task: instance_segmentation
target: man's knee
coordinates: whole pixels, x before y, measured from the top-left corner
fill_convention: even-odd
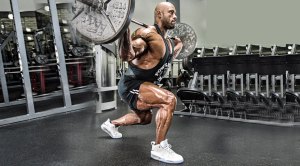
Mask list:
[[[171,108],[175,109],[176,103],[177,105],[177,100],[176,96],[172,93],[170,92],[168,95],[168,102],[169,100],[168,104]]]
[[[152,112],[148,112],[142,116],[140,116],[140,124],[142,125],[146,125],[151,123],[152,119]]]
[[[142,125],[146,125],[151,123],[152,119],[152,115],[150,119],[150,117],[148,117],[142,120],[140,124]]]

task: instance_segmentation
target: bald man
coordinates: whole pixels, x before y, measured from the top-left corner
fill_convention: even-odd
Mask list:
[[[170,127],[176,104],[176,98],[174,94],[166,90],[161,88],[157,85],[166,73],[173,59],[178,55],[181,50],[183,45],[179,38],[171,39],[167,37],[167,30],[175,28],[176,18],[176,10],[173,4],[166,2],[161,2],[156,6],[154,14],[155,18],[155,24],[146,28],[139,28],[130,36],[129,28],[119,41],[119,53],[122,60],[128,62],[128,69],[124,75],[121,78],[118,85],[118,91],[121,98],[128,104],[132,111],[129,113],[115,120],[110,121],[109,119],[101,125],[102,130],[108,134],[113,138],[121,138],[122,134],[118,130],[119,126],[138,125],[145,125],[151,123],[152,117],[152,109],[157,107],[156,122],[156,140],[150,143],[152,144],[151,157],[154,159],[168,163],[183,163],[183,157],[172,150],[171,146],[166,138],[166,135]]]

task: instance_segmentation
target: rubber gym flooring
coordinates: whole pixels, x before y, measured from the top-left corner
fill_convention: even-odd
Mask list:
[[[107,111],[100,114],[95,114],[95,108],[90,108],[70,113],[66,113],[32,121],[9,125],[0,127],[0,166],[111,166],[146,166],[169,165],[150,158],[151,142],[155,137],[155,120],[152,124],[144,126],[131,126],[120,128],[124,138],[116,140],[109,137],[105,133],[100,130],[100,124],[108,118],[114,119],[127,112],[127,106],[119,100],[118,105],[118,110]],[[167,136],[173,150],[183,156],[185,160],[184,163],[178,165],[205,166],[252,166],[256,165],[267,166],[271,165],[282,166],[300,166],[300,127],[285,127],[271,126],[205,118],[183,117],[176,115],[173,119],[172,125]]]

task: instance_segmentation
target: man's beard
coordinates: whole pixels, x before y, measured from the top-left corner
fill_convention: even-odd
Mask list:
[[[167,29],[174,29],[175,27],[175,23],[174,25],[170,23],[168,24],[166,24],[165,27]]]
[[[171,24],[168,29],[174,29],[175,27],[175,23],[174,25],[172,24]]]

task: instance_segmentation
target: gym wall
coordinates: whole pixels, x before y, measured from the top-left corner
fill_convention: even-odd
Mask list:
[[[284,45],[290,43],[300,43],[300,35],[299,31],[300,27],[299,17],[300,13],[299,7],[300,5],[300,1],[292,0],[228,0],[224,1],[216,0],[207,0],[207,30],[206,37],[204,41],[204,46],[214,46],[218,45],[225,46],[231,46],[235,44],[246,44],[250,43],[255,44],[260,44],[268,46],[275,44],[280,45]],[[188,4],[189,0],[184,2]]]
[[[300,43],[300,33],[297,32],[300,28],[300,22],[298,21],[300,1],[292,0],[228,0],[224,1],[216,0],[180,0],[181,22],[191,25],[197,33],[198,40],[197,47],[212,47],[217,45],[227,47],[236,44],[242,45],[250,43],[255,44],[260,44],[268,46],[275,44],[280,45],[284,45],[288,43]],[[147,0],[136,0],[136,6],[134,16],[136,19],[149,24],[153,24],[153,11],[156,5],[161,0],[155,0],[151,1]],[[134,25],[130,25],[132,31],[139,26]]]
[[[135,0],[135,8],[133,16],[133,18],[137,20],[138,21],[142,22],[149,25],[153,25],[154,21],[154,11],[156,4],[160,3],[158,2],[163,2],[163,0]],[[131,32],[132,32],[138,28],[141,27],[133,23],[132,24],[131,22],[130,27]]]

